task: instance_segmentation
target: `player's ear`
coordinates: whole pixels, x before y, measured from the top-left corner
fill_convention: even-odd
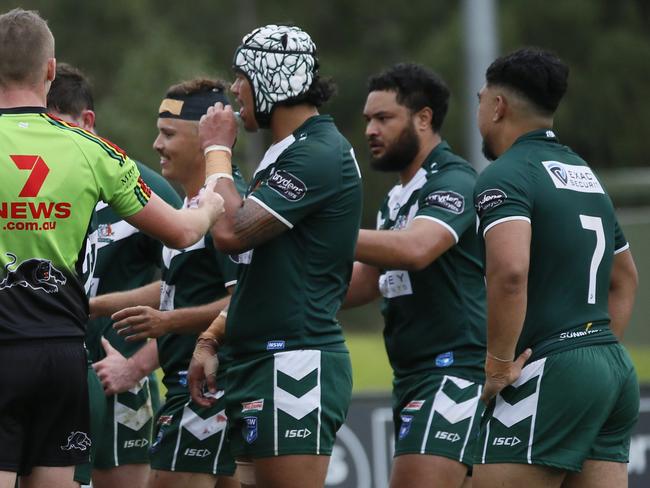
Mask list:
[[[94,132],[95,120],[95,115],[94,111],[88,109],[84,109],[81,114],[81,124],[82,128],[90,132]]]
[[[56,76],[56,59],[54,58],[49,58],[47,61],[46,81],[50,82],[54,80]]]
[[[419,131],[426,131],[431,130],[432,124],[433,110],[429,107],[424,107],[415,114],[416,126]]]
[[[505,115],[508,108],[508,101],[506,97],[502,94],[498,94],[496,97],[493,114],[492,121],[497,122],[501,120]]]

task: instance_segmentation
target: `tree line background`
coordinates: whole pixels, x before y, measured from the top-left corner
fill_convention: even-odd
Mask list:
[[[165,0],[113,0],[109,2],[70,0],[25,0],[21,2],[0,1],[3,12],[17,6],[38,10],[48,21],[56,39],[57,58],[82,68],[90,77],[95,89],[99,132],[127,150],[131,155],[157,169],[157,157],[150,146],[156,134],[156,110],[167,86],[200,75],[232,80],[231,57],[242,36],[260,24],[292,22],[310,32],[319,49],[322,74],[333,77],[338,85],[338,95],[322,110],[333,114],[340,129],[353,143],[365,177],[366,201],[363,225],[372,226],[377,208],[387,188],[394,184],[395,175],[377,174],[369,170],[362,109],[365,101],[367,77],[398,61],[412,61],[425,64],[441,74],[452,90],[452,101],[442,134],[460,154],[467,155],[463,133],[469,107],[476,106],[476,99],[464,97],[464,54],[461,2],[457,0],[412,0],[407,3],[388,0],[326,0],[315,2],[292,0],[195,0],[188,2]],[[650,3],[646,0],[501,0],[496,2],[500,52],[504,53],[522,45],[535,45],[555,50],[571,67],[569,90],[556,118],[556,129],[561,138],[598,168],[645,167],[650,161],[646,144],[650,129]],[[269,142],[262,136],[241,135],[235,156],[249,174],[257,163],[255,159]]]

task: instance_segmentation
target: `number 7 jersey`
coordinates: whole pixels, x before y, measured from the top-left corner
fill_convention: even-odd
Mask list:
[[[527,311],[523,329],[517,347],[517,355],[530,346],[535,357],[541,357],[557,351],[573,349],[584,345],[615,342],[615,338],[609,329],[608,298],[611,271],[614,255],[630,248],[618,224],[612,202],[598,179],[586,162],[569,148],[560,144],[551,130],[537,130],[519,137],[509,149],[480,175],[475,188],[475,205],[479,219],[478,232],[483,239],[492,227],[506,221],[522,220],[531,223],[531,237]]]

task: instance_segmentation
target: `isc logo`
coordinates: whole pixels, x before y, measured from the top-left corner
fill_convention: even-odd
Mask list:
[[[521,441],[518,437],[514,436],[512,437],[496,437],[493,442],[493,445],[498,446],[508,446],[512,447],[517,445],[517,444],[521,443]]]
[[[434,437],[443,440],[447,440],[453,443],[454,442],[458,441],[461,437],[459,434],[455,433],[448,432],[442,431],[437,431]]]
[[[125,448],[146,447],[149,443],[148,439],[144,438],[140,438],[142,439],[129,440],[125,441],[123,447]]]
[[[304,438],[308,437],[311,433],[308,429],[304,428],[306,429],[296,429],[286,430],[285,433],[285,438]]]
[[[204,458],[211,454],[211,453],[212,452],[207,449],[203,449],[187,448],[184,452],[184,456],[197,457]]]

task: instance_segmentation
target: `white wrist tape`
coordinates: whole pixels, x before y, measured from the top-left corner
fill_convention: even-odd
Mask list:
[[[227,153],[232,156],[232,151],[230,147],[222,145],[210,145],[204,149],[204,154],[206,157],[208,153],[214,151],[222,151]]]

